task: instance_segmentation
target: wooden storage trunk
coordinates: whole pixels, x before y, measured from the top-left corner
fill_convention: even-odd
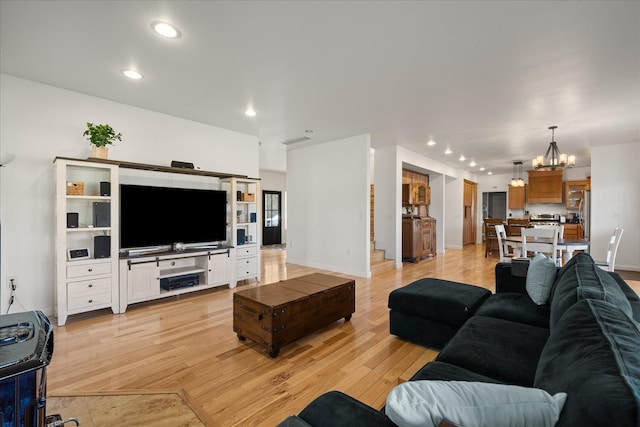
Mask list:
[[[236,292],[233,297],[233,328],[241,341],[248,338],[266,348],[271,357],[276,357],[281,347],[294,341],[344,317],[347,322],[355,310],[355,280],[317,273],[268,285],[257,287]]]

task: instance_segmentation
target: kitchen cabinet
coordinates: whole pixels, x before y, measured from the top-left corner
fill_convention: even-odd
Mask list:
[[[430,257],[431,256],[435,256],[436,252],[436,222],[435,218],[427,217],[429,218],[422,218],[422,240],[422,258]]]
[[[580,239],[584,238],[584,231],[582,225],[578,224],[565,223],[564,226],[563,238],[572,239]]]
[[[430,188],[428,182],[428,176],[419,173],[406,170],[403,170],[402,187],[402,205],[421,205],[426,206],[430,205]]]
[[[402,223],[402,254],[403,260],[415,262],[428,257],[435,256],[436,252],[436,222],[435,218],[428,217],[408,216],[403,218]]]
[[[422,222],[420,218],[416,217],[407,217],[402,219],[402,256],[403,260],[409,260],[415,262],[421,258],[422,254]]]
[[[563,170],[528,171],[528,185],[526,198],[528,203],[563,203],[563,183],[562,179],[563,175]]]
[[[510,185],[508,188],[508,209],[519,209],[521,210],[525,209],[526,197],[526,185],[521,187],[515,187]]]
[[[578,180],[574,181],[565,181],[565,208],[573,210],[578,210],[583,199],[585,190],[590,190],[590,180]]]

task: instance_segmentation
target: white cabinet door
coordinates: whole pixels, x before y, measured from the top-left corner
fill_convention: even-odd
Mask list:
[[[229,283],[229,268],[230,258],[227,252],[222,254],[211,255],[208,263],[208,267],[207,284],[211,285],[218,284]]]
[[[159,273],[158,268],[155,263],[151,262],[149,263],[133,264],[131,265],[127,275],[128,301],[130,303],[141,301],[145,301],[151,298],[156,297],[160,294]]]

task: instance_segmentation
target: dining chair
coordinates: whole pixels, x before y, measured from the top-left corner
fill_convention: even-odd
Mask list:
[[[606,259],[603,261],[595,261],[596,265],[603,269],[607,271],[613,272],[615,265],[615,260],[619,243],[624,230],[623,228],[616,228],[613,233],[610,239],[606,254]]]
[[[498,241],[495,228],[495,224],[504,224],[504,218],[485,218],[484,221],[485,252],[485,257],[487,257],[494,247],[498,246]]]
[[[534,228],[547,229],[557,230],[556,231],[558,235],[558,239],[563,239],[564,229],[564,225],[534,225]],[[556,259],[557,258],[561,260],[562,260],[562,251],[561,249],[557,249]],[[560,260],[560,264],[556,264],[561,267],[561,262]]]
[[[505,226],[501,224],[499,225],[495,225],[496,235],[497,235],[500,257],[500,262],[510,262],[515,255],[515,254],[505,240],[507,236],[506,233]]]
[[[521,236],[521,229],[529,227],[530,223],[529,224],[529,219],[525,218],[520,219],[510,218],[507,221],[507,236]]]
[[[554,229],[538,228],[524,228],[522,231],[522,252],[523,256],[527,256],[527,252],[541,253],[546,254],[551,258],[557,266],[561,266],[561,257],[558,257],[557,240],[558,242],[558,231]],[[527,237],[536,238],[542,238],[547,241],[531,241],[527,242]]]

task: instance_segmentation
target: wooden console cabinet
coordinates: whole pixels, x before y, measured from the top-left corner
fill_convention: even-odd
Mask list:
[[[429,217],[405,217],[402,221],[402,259],[414,262],[431,256],[435,256],[436,252],[436,219]]]

